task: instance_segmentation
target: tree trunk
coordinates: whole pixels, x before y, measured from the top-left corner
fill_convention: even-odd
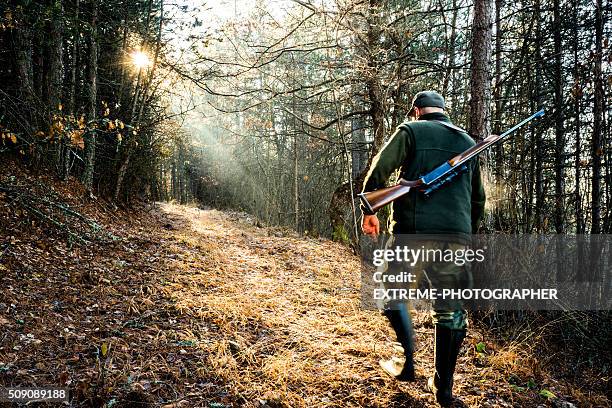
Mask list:
[[[536,232],[541,233],[544,227],[543,210],[544,210],[545,198],[543,182],[543,151],[542,132],[538,126],[534,131],[535,139],[535,154],[533,159],[535,163],[535,224]],[[542,58],[540,37],[541,33],[541,16],[540,1],[538,0],[536,2],[534,18],[536,19],[535,64],[535,97],[536,105],[534,108],[541,106],[542,93],[541,89],[542,79]]]
[[[347,219],[346,217],[348,200],[352,199],[350,196],[350,187],[348,182],[345,182],[334,191],[328,211],[332,227],[332,239],[336,241],[345,242],[349,242],[350,240],[349,229],[346,228]]]
[[[456,32],[457,17],[458,15],[457,0],[452,0],[452,8],[453,12],[451,20],[451,31],[448,45],[447,50],[448,55],[447,66],[445,73],[441,92],[443,97],[447,100],[449,86],[450,86],[453,73],[453,68],[455,64],[456,44],[457,35]]]
[[[294,184],[293,188],[294,192],[294,226],[296,231],[300,233],[299,224],[299,210],[300,212],[299,203],[299,166],[298,157],[299,153],[298,148],[298,137],[297,132],[294,135]]]
[[[44,31],[40,30],[36,30],[34,36],[34,50],[33,73],[33,77],[34,93],[40,102],[45,99],[45,92],[44,87],[46,73],[45,68],[46,37]]]
[[[77,117],[76,106],[76,94],[77,68],[79,56],[79,43],[80,31],[79,26],[80,22],[79,18],[80,10],[80,0],[75,0],[74,28],[72,34],[72,43],[70,69],[70,76],[68,100],[67,113],[75,118]],[[63,144],[59,147],[60,165],[61,171],[60,175],[62,179],[67,179],[70,171],[71,141],[67,138]]]
[[[116,201],[119,199],[119,195],[123,186],[124,180],[128,169],[131,156],[131,148],[127,147],[126,154],[119,167],[118,172],[115,188],[113,195],[113,200]]]
[[[561,31],[560,4],[560,0],[554,0],[553,9],[553,25],[554,51],[555,55],[554,64],[554,86],[555,120],[555,194],[554,217],[555,230],[557,234],[561,234],[565,231],[564,180],[565,163],[564,152],[565,144],[563,86],[564,83],[562,73],[562,44]],[[557,282],[563,282],[567,279],[565,264],[560,255],[562,253],[563,247],[559,235],[556,238],[556,258]]]
[[[574,135],[575,139],[575,155],[574,159],[575,167],[575,202],[576,234],[584,234],[585,230],[585,224],[582,206],[581,185],[582,179],[581,168],[582,164],[581,155],[581,104],[582,88],[580,84],[580,75],[579,43],[577,19],[577,14],[578,4],[573,5],[575,9],[574,48],[574,86],[573,95],[574,101],[573,105],[575,121]]]
[[[49,129],[51,129],[54,121],[53,117],[59,114],[62,109],[61,105],[63,81],[63,27],[64,14],[63,5],[61,0],[55,0],[52,5],[52,22],[49,26],[49,40],[47,49],[48,67],[45,85],[47,98],[47,102],[51,116],[49,123]],[[69,149],[70,141],[68,136],[64,134],[59,134],[56,140],[56,165],[59,177],[63,180],[66,180],[69,174],[69,165],[70,153]]]
[[[34,99],[33,62],[33,33],[26,16],[21,12],[16,16],[17,20],[15,32],[15,58],[16,74],[18,85],[18,96],[25,108],[24,111],[28,112],[28,123],[26,131],[31,132],[35,129],[35,123],[33,123],[32,106]]]
[[[56,114],[59,110],[59,106],[61,102],[63,79],[63,6],[61,0],[55,0],[53,3],[53,12],[52,10],[53,21],[50,25],[50,33],[48,55],[48,69],[46,81],[46,91],[51,112]]]
[[[365,118],[361,116],[351,118],[351,136],[352,140],[351,159],[351,163],[352,179],[358,179],[365,169],[367,162],[367,156],[365,132]],[[359,107],[355,107],[355,109],[359,109]]]
[[[79,26],[80,22],[79,18],[80,10],[80,0],[75,0],[75,4],[74,27],[72,45],[72,55],[70,73],[70,87],[68,105],[68,112],[76,117],[77,114],[76,101],[77,68],[79,57],[79,43],[80,31]]]
[[[565,144],[563,87],[562,58],[562,42],[561,33],[560,0],[554,0],[553,12],[554,46],[555,59],[554,80],[555,116],[555,222],[555,229],[557,234],[562,234],[565,230],[565,222],[564,217],[565,213],[564,196],[564,175],[565,165],[564,152]]]
[[[593,122],[593,130],[591,151],[592,165],[592,175],[591,196],[592,206],[591,217],[592,219],[591,234],[599,234],[601,230],[601,157],[603,153],[601,143],[603,129],[602,125],[604,108],[604,96],[602,70],[602,59],[603,55],[602,50],[603,35],[602,0],[596,0],[595,27],[595,61],[593,73],[594,79],[594,99]]]
[[[584,212],[582,206],[581,184],[583,184],[581,168],[582,164],[581,153],[582,155],[581,142],[581,109],[582,87],[580,81],[580,58],[579,54],[580,44],[578,21],[578,15],[579,5],[576,1],[574,4],[573,25],[573,39],[574,69],[573,73],[574,87],[572,91],[573,101],[574,120],[575,154],[574,159],[575,171],[574,175],[575,179],[574,190],[574,212],[576,227],[577,257],[576,261],[578,273],[577,277],[579,281],[586,281],[587,277],[586,274],[584,240],[578,236],[584,234],[586,226]]]
[[[294,218],[293,222],[295,230],[299,233],[299,213],[300,209],[299,206],[299,159],[298,161],[299,153],[298,124],[296,118],[299,114],[296,102],[296,96],[295,92],[292,96],[292,110],[293,114],[292,117],[293,139],[293,190]]]
[[[472,62],[470,87],[471,91],[470,110],[470,132],[473,136],[480,139],[485,138],[489,135],[489,104],[491,92],[491,85],[489,69],[489,65],[491,57],[493,14],[493,5],[492,0],[476,0],[474,4],[474,13],[471,50],[472,48]]]
[[[495,85],[493,93],[493,97],[495,109],[495,118],[493,126],[493,130],[494,134],[500,134],[502,131],[502,96],[501,92],[502,86],[501,82],[502,64],[502,44],[501,11],[504,0],[495,0],[495,25],[496,29],[495,44]],[[503,183],[503,170],[504,154],[503,144],[499,143],[494,149],[495,155],[494,174],[495,172],[495,198],[498,200],[499,204],[493,208],[493,223],[495,230],[503,230],[504,226],[502,202],[504,181]]]
[[[98,11],[98,2],[94,0],[91,3],[91,27],[88,64],[88,103],[87,116],[90,121],[96,120],[97,114],[97,81],[98,59],[97,23]],[[83,182],[88,194],[92,194],[93,179],[95,162],[96,146],[96,132],[95,128],[90,128],[85,135],[85,165],[83,177]]]
[[[171,180],[170,193],[171,199],[172,199],[176,200],[177,196],[177,190],[178,192],[177,185],[178,185],[177,180],[176,162],[176,158],[173,158],[171,165]]]

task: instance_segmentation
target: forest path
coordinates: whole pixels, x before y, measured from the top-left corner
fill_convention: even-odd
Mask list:
[[[64,238],[30,222],[22,212],[0,204],[0,286],[4,291],[0,303],[0,386],[60,385],[69,388],[73,407],[153,407],[176,408],[199,407],[434,407],[433,396],[425,391],[426,378],[433,372],[433,329],[427,313],[415,313],[417,383],[400,383],[384,375],[377,360],[395,355],[393,333],[379,312],[360,310],[360,260],[345,246],[326,240],[303,237],[286,230],[257,227],[247,215],[162,203],[147,211],[98,211],[99,202],[92,202],[80,208],[95,217],[118,238],[70,247]],[[498,348],[475,328],[464,343],[455,378],[455,392],[468,407],[572,407],[553,404],[538,393],[545,388],[565,400],[594,401],[591,406],[609,406],[605,397],[552,378],[547,367],[524,347]],[[483,354],[476,351],[479,342],[486,344]]]
[[[433,329],[427,313],[416,313],[418,382],[411,384],[399,383],[386,376],[378,366],[378,360],[395,354],[392,333],[380,313],[360,310],[360,261],[344,246],[325,240],[306,238],[278,230],[256,227],[250,219],[217,211],[163,204],[160,211],[172,219],[173,251],[176,255],[169,265],[174,278],[165,288],[178,311],[197,321],[204,321],[205,331],[189,333],[195,337],[182,340],[196,342],[205,351],[207,366],[242,406],[374,406],[381,407],[404,406],[435,406],[433,398],[423,387],[433,370]],[[536,391],[523,391],[518,396],[507,382],[509,375],[529,375],[519,365],[525,361],[516,349],[493,352],[492,345],[487,344],[488,354],[476,353],[476,344],[484,339],[479,332],[471,331],[458,364],[455,391],[469,407],[508,406],[536,406],[547,403]]]

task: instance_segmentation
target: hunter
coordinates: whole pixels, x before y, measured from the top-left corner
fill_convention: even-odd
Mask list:
[[[414,181],[445,161],[473,146],[475,142],[466,132],[452,124],[445,111],[445,101],[441,95],[433,91],[423,91],[415,95],[409,115],[413,120],[402,123],[376,157],[364,182],[364,191],[372,191],[385,187],[391,175],[399,169],[401,178]],[[481,178],[478,158],[470,161],[469,170],[451,183],[427,198],[415,189],[392,204],[389,231],[393,234],[391,238],[427,236],[422,242],[427,248],[456,250],[466,247],[470,234],[475,233],[484,212],[485,195]],[[435,372],[428,385],[440,405],[446,407],[452,404],[453,376],[457,359],[468,325],[466,312],[460,302],[433,302],[432,316],[435,327]],[[414,336],[408,302],[396,302],[385,304],[383,312],[388,319],[404,352],[404,360],[381,361],[382,368],[400,381],[415,381],[414,353]],[[469,288],[472,284],[472,277],[469,265],[458,266],[453,263],[434,262],[417,265],[421,278],[424,274],[431,286],[439,288]],[[379,234],[380,226],[377,216],[364,210],[362,225],[364,234],[375,236]]]

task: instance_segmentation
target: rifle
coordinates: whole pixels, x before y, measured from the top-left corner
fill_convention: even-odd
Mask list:
[[[519,123],[510,129],[500,135],[491,135],[470,148],[440,165],[430,172],[416,180],[406,180],[401,177],[397,185],[380,189],[370,192],[365,192],[358,195],[368,214],[373,214],[382,207],[407,194],[410,190],[415,189],[421,192],[427,197],[462,174],[468,171],[467,162],[478,155],[482,152],[503,139],[534,119],[544,115],[544,110],[542,109]]]

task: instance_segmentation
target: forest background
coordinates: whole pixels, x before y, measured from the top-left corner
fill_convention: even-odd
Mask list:
[[[604,234],[612,233],[612,160],[610,114],[612,55],[610,48],[612,6],[607,1],[477,0],[311,0],[246,1],[84,0],[4,0],[0,6],[0,160],[12,157],[32,168],[53,172],[60,180],[79,179],[84,185],[88,199],[127,207],[136,201],[172,201],[248,212],[262,224],[286,227],[305,235],[327,237],[353,244],[359,240],[359,211],[353,199],[375,155],[405,117],[416,91],[435,89],[446,98],[450,117],[477,139],[500,132],[544,106],[547,115],[539,124],[519,133],[482,157],[488,200],[483,232],[514,233]],[[595,353],[605,352],[610,327],[608,314],[565,314],[555,331],[558,340]],[[498,329],[510,320],[525,323],[525,316],[495,314],[484,320]],[[593,364],[592,356],[577,359],[576,364]]]
[[[60,178],[77,177],[94,193],[123,203],[138,197],[156,200],[197,201],[210,206],[245,210],[267,224],[289,226],[302,233],[327,236],[349,241],[358,234],[351,204],[372,159],[405,116],[416,91],[436,89],[447,99],[449,116],[477,139],[502,131],[541,107],[547,110],[546,120],[484,156],[488,197],[486,231],[560,233],[611,233],[611,177],[609,109],[610,79],[610,5],[600,1],[426,1],[225,1],[215,5],[189,1],[167,4],[160,0],[122,1],[13,1],[3,8],[0,28],[2,152],[18,152],[25,161],[52,165]]]

